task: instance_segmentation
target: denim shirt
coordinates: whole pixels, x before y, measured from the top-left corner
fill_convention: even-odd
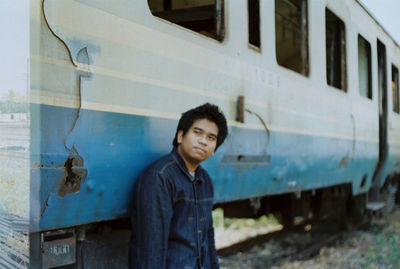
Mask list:
[[[135,187],[134,196],[132,222],[132,233],[129,258],[130,268],[163,269],[200,269],[219,268],[214,241],[214,233],[211,213],[213,205],[213,185],[208,173],[200,166],[196,169],[194,178],[190,175],[182,158],[174,147],[171,153],[163,157],[148,167],[138,180]]]

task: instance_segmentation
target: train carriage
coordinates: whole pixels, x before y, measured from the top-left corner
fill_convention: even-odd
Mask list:
[[[328,205],[340,197],[341,203],[362,199],[362,209],[387,199],[388,186],[394,188],[400,171],[400,129],[398,69],[400,65],[400,47],[357,0],[304,0],[248,1],[218,0],[197,1],[167,0],[129,1],[45,0],[31,4],[30,56],[31,140],[31,264],[46,267],[74,263],[78,260],[90,266],[100,266],[112,261],[115,266],[127,266],[123,251],[117,253],[104,245],[126,244],[130,233],[119,228],[129,214],[129,207],[136,177],[153,161],[171,150],[176,125],[182,111],[206,102],[218,104],[228,118],[229,136],[213,157],[203,164],[214,180],[215,202],[230,216],[257,216],[270,212],[280,214],[284,223],[289,223],[295,215],[323,215],[335,208]],[[104,239],[100,231],[112,226],[117,237]],[[61,252],[53,253],[61,245]]]

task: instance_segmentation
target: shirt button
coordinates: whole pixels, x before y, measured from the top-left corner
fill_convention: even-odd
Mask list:
[[[200,230],[198,230],[199,235],[202,231]]]

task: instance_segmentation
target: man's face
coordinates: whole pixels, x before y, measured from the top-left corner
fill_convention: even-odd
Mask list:
[[[186,162],[189,162],[190,164],[197,165],[201,162],[205,160],[212,155],[213,155],[216,148],[217,141],[218,129],[217,125],[213,122],[209,120],[204,118],[205,119],[199,119],[194,121],[192,125],[183,137],[183,131],[179,129],[177,136],[178,147],[178,151]]]

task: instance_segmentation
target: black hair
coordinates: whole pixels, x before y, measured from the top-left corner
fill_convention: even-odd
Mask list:
[[[218,129],[217,141],[215,150],[223,143],[228,133],[227,128],[227,123],[226,119],[224,115],[218,106],[209,103],[205,103],[205,104],[189,110],[183,113],[179,121],[176,132],[173,142],[174,147],[178,147],[177,137],[179,129],[183,131],[183,137],[193,124],[195,120],[202,119],[207,119],[213,122],[217,125]]]

